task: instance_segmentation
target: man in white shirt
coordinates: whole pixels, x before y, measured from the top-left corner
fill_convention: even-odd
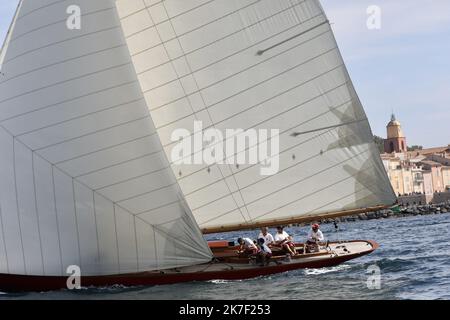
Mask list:
[[[292,256],[296,255],[296,252],[295,245],[292,240],[292,237],[287,234],[282,226],[278,226],[277,228],[277,232],[274,237],[274,245],[282,248],[285,250]]]
[[[246,254],[250,255],[257,254],[258,250],[257,246],[256,246],[250,238],[238,238],[238,242],[240,246],[238,250],[238,253],[241,254]]]
[[[258,244],[257,244],[259,251],[258,250],[258,255],[262,260],[262,265],[268,265],[269,263],[269,261],[272,255],[272,251],[271,250],[267,245],[264,238],[260,237],[259,239],[258,237]]]
[[[324,241],[324,237],[322,232],[318,229],[320,228],[319,224],[313,224],[308,234],[307,243],[306,243],[309,247],[309,251],[311,251],[315,252],[319,251],[319,243]]]
[[[274,242],[274,237],[268,232],[268,228],[267,227],[263,227],[259,230],[261,230],[260,234],[258,235],[258,239],[262,238],[262,239],[266,240],[264,242],[264,244],[270,247]]]

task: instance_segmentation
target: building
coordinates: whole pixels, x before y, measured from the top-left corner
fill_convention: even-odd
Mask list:
[[[442,171],[442,165],[439,163],[433,161],[427,160],[421,162],[423,165],[424,170],[426,170],[426,172],[431,172],[432,186],[434,192],[441,192],[445,191],[443,180]]]
[[[400,122],[396,120],[395,114],[392,114],[391,119],[387,126],[387,138],[384,143],[384,150],[386,153],[401,152],[407,152],[406,138],[403,132]]]
[[[448,191],[450,191],[450,166],[447,166],[442,168],[442,173],[444,188]]]
[[[427,203],[434,200],[450,199],[450,145],[433,148],[413,150],[407,151],[406,139],[399,121],[392,115],[391,119],[387,126],[387,138],[384,142],[385,153],[381,154],[382,161],[390,179],[393,190],[399,197],[399,202],[404,204],[419,203]]]

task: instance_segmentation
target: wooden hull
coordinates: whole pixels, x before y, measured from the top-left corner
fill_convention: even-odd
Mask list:
[[[235,280],[246,279],[289,271],[298,269],[331,267],[352,259],[371,253],[378,248],[378,244],[372,241],[350,241],[343,244],[347,246],[351,246],[357,243],[362,249],[364,244],[366,249],[355,250],[348,253],[341,254],[337,253],[310,255],[306,257],[299,256],[293,259],[289,262],[284,262],[280,264],[271,264],[268,266],[260,266],[248,264],[233,264],[218,262],[207,264],[170,270],[155,272],[143,272],[118,275],[100,276],[85,276],[81,277],[81,285],[84,287],[103,287],[115,285],[134,286],[145,286],[170,284],[195,281],[222,280]],[[67,288],[66,283],[68,277],[52,276],[39,276],[4,274],[0,274],[0,290],[8,292],[27,291],[45,291],[62,289]]]

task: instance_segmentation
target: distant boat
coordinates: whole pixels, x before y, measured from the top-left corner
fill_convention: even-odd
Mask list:
[[[66,288],[69,266],[80,266],[82,286],[129,285],[149,285],[213,279],[242,279],[297,269],[332,266],[371,252],[379,245],[364,240],[325,244],[318,253],[303,253],[286,262],[282,256],[267,266],[252,265],[252,258],[237,257],[233,244],[204,241],[203,234],[313,221],[381,209],[395,202],[395,197],[375,145],[368,121],[348,74],[328,21],[318,0],[177,0],[155,1],[129,0],[74,0],[69,3],[81,9],[81,29],[67,28],[68,1],[21,0],[0,54],[0,288],[10,291]],[[171,134],[176,127],[192,130],[196,119],[216,129],[238,128],[279,129],[280,153],[279,171],[276,175],[261,176],[258,165],[197,165],[175,164],[170,158],[172,147]]]

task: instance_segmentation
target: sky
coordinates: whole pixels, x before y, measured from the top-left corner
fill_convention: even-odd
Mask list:
[[[387,124],[393,111],[401,123],[409,145],[421,145],[425,147],[442,146],[450,144],[450,0],[320,0],[332,25],[339,46],[358,94],[364,106],[374,134],[385,137]],[[19,0],[0,0],[0,40],[4,38]],[[367,21],[373,21],[373,11],[368,14],[368,8],[374,5],[379,9],[380,28],[368,29]]]

